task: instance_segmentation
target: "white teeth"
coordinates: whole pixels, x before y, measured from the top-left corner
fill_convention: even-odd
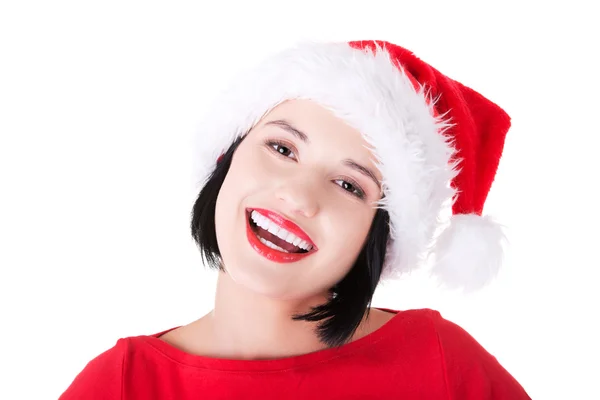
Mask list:
[[[308,251],[312,249],[312,245],[311,245],[307,242],[303,240],[298,244],[298,248],[299,247],[303,249]]]
[[[251,218],[257,225],[271,233],[288,242],[292,244],[305,250],[310,251],[314,247],[306,241],[302,240],[292,233],[280,227],[268,218],[253,210],[251,213]]]
[[[278,246],[267,240],[260,237],[258,237],[261,242],[267,246],[274,249],[287,253],[289,253],[288,251]]]
[[[282,229],[273,224],[270,224],[267,230],[269,232],[275,235],[277,235],[278,231]]]

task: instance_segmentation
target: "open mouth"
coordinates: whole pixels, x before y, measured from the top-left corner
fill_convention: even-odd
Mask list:
[[[252,231],[262,244],[272,249],[283,253],[306,254],[314,251],[313,246],[305,241],[301,240],[294,235],[280,228],[279,229],[275,229],[267,225],[267,229],[264,228],[265,222],[261,220],[258,224],[253,217],[252,210],[247,210],[248,223]]]

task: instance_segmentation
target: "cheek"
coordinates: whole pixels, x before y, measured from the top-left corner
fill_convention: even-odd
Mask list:
[[[330,212],[327,231],[325,234],[326,241],[323,242],[321,258],[315,261],[315,270],[310,282],[327,283],[328,287],[338,282],[346,276],[354,264],[364,245],[366,240],[372,219],[369,219],[364,210],[357,210],[357,207],[350,207],[342,212],[340,211],[338,206],[335,210],[335,219]]]
[[[342,258],[354,258],[360,253],[368,235],[372,220],[372,216],[364,210],[356,210],[356,207],[349,207],[346,209],[340,209],[339,206],[336,210],[335,219],[332,220],[328,243],[330,241],[332,250],[336,252],[335,256]]]
[[[217,238],[225,240],[233,235],[237,227],[236,223],[240,221],[244,218],[243,211],[244,199],[253,194],[262,180],[264,180],[264,174],[260,173],[260,166],[257,166],[257,162],[256,158],[249,149],[240,147],[234,155],[231,164],[224,181],[219,191],[215,209],[215,219]]]
[[[256,157],[249,149],[240,147],[234,155],[229,169],[220,191],[220,195],[227,198],[226,202],[232,205],[236,200],[239,204],[239,201],[252,190],[261,179],[261,169],[257,162]]]
[[[277,173],[277,169],[260,148],[253,146],[240,148],[233,158],[228,175],[232,184],[237,185],[238,191],[245,190],[250,190],[259,183],[272,178],[272,175]]]
[[[215,210],[215,233],[216,231],[217,242],[222,254],[227,252],[228,242],[227,238],[231,237],[231,212],[227,211],[231,209],[231,195],[228,193],[227,178],[222,186],[216,201]]]

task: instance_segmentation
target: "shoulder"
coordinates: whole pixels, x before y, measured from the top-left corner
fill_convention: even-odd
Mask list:
[[[433,309],[427,308],[400,310],[388,308],[383,308],[379,307],[379,309],[388,313],[392,313],[390,320],[391,323],[400,328],[402,332],[407,333],[412,331],[421,335],[430,337],[436,334],[437,327],[436,323],[441,317],[439,311]]]
[[[526,400],[531,398],[510,373],[500,364],[498,360],[479,343],[472,335],[459,325],[443,317],[439,311],[427,308],[399,311],[383,309],[397,313],[394,324],[396,341],[400,336],[399,354],[404,358],[411,357],[411,366],[422,365],[427,372],[430,382],[436,381],[442,383],[447,399],[507,400]]]
[[[444,359],[451,360],[454,365],[469,364],[473,365],[482,364],[490,365],[498,363],[497,359],[482,346],[472,335],[459,325],[443,317],[440,312],[431,309],[428,315],[433,329],[437,338],[439,349]]]
[[[439,311],[429,310],[428,315],[437,338],[441,364],[448,393],[453,397],[468,399],[531,399],[516,380],[499,362],[496,357],[486,350],[472,335],[459,325],[443,317]]]
[[[116,344],[112,347],[106,350],[88,362],[88,363],[82,372],[98,371],[119,373],[122,371],[125,358],[130,346],[130,338],[122,338],[117,340]],[[78,378],[82,375],[81,373]]]
[[[94,399],[120,399],[121,397],[123,368],[127,352],[129,348],[129,338],[122,338],[117,341],[115,345],[97,356],[87,363],[83,369],[74,379],[65,392],[61,395],[60,400],[66,400],[83,398]]]
[[[151,347],[147,345],[149,338],[157,338],[176,327],[162,332],[150,335],[129,336],[118,339],[114,345],[92,359],[85,366],[77,375],[59,399],[65,400],[86,398],[92,400],[109,399],[113,400],[121,398],[126,385],[124,378],[130,369],[146,361],[158,352],[152,352]]]

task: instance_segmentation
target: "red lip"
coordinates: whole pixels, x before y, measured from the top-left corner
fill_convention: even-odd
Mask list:
[[[252,248],[264,257],[272,261],[280,263],[290,263],[298,261],[314,253],[316,249],[306,253],[285,253],[271,248],[265,245],[258,239],[251,226],[249,220],[249,213],[252,211],[248,211],[246,221],[246,231],[248,240]]]
[[[257,208],[253,208],[248,211],[254,210],[273,221],[278,225],[297,236],[299,238],[306,241],[310,244],[316,249],[316,247],[308,235],[299,227],[294,223],[286,219],[281,215],[269,210]]]

